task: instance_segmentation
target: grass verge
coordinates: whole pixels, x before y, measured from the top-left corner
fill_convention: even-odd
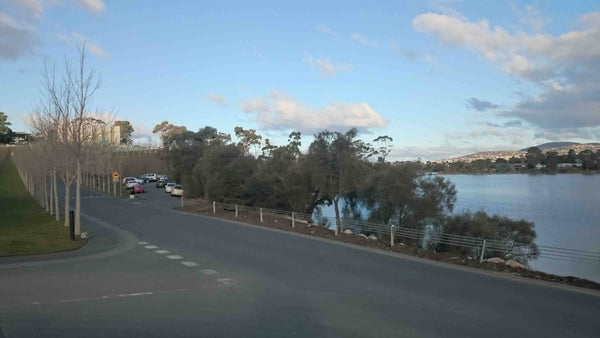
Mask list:
[[[69,239],[68,228],[63,227],[63,221],[57,221],[45,211],[27,191],[10,156],[7,156],[8,148],[0,147],[0,256],[9,256],[37,254],[71,250],[82,246],[87,242],[83,240],[72,241]]]

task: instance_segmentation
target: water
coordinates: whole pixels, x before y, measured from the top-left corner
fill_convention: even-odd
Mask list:
[[[455,212],[483,210],[490,214],[497,214],[516,219],[523,219],[534,222],[537,235],[536,244],[592,251],[600,253],[600,175],[450,175],[446,177],[456,185],[458,194]],[[600,257],[596,264],[579,263],[540,258],[529,263],[534,269],[555,274],[581,277],[600,282]]]
[[[533,269],[554,274],[576,276],[600,282],[600,175],[534,175],[515,174],[511,175],[451,175],[445,176],[457,186],[457,201],[454,212],[485,210],[489,214],[496,214],[516,219],[523,219],[534,223],[537,236],[535,243],[541,245],[598,252],[599,258],[597,264],[580,263],[542,258],[529,262]],[[323,215],[333,219],[334,215],[333,207],[323,207]]]

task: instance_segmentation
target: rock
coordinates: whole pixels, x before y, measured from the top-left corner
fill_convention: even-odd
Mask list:
[[[458,260],[461,258],[457,256],[453,256],[455,257],[451,257],[450,260]]]
[[[484,261],[496,264],[504,264],[505,262],[505,260],[501,258],[498,257],[495,257],[487,259]]]
[[[523,265],[518,262],[514,260],[507,260],[505,264],[508,266],[510,266],[512,268],[523,268]]]
[[[353,234],[352,230],[348,229],[347,229],[342,232],[345,234]]]
[[[373,234],[367,237],[372,240],[377,240],[378,238],[374,235]]]
[[[400,246],[404,246],[407,245],[401,242],[399,244]]]
[[[368,237],[364,234],[360,234],[357,236],[360,236],[366,239],[368,239]]]

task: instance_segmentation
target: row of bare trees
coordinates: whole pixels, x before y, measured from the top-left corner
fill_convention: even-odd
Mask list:
[[[40,89],[42,96],[40,102],[29,117],[29,122],[35,133],[37,141],[25,147],[18,148],[14,155],[20,174],[33,196],[37,198],[45,208],[59,219],[57,183],[57,178],[61,180],[65,187],[64,215],[70,208],[70,188],[75,183],[75,235],[81,234],[81,190],[84,168],[95,165],[99,168],[101,149],[95,142],[107,119],[92,111],[94,96],[102,81],[94,70],[87,67],[85,43],[79,49],[79,56],[76,63],[72,63],[65,59],[62,73],[57,74],[56,67],[44,67]],[[65,226],[69,219],[65,216]]]

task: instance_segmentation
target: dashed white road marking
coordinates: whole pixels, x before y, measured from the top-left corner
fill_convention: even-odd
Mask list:
[[[229,285],[233,284],[233,280],[229,278],[220,278],[222,279],[217,279],[218,281],[219,282],[225,285]]]
[[[183,259],[183,256],[177,255],[170,255],[165,257],[167,257],[167,258],[175,260],[182,259]]]
[[[155,250],[156,253],[161,254],[166,254],[171,252],[167,250],[166,250]]]
[[[131,297],[147,295],[151,295],[154,293],[152,292],[141,292],[137,293],[121,294],[117,295],[117,297]]]
[[[153,245],[149,245],[144,247],[147,249],[158,249],[158,247]]]
[[[199,264],[194,262],[188,261],[185,261],[183,262],[180,263],[186,266],[189,267],[199,266]]]
[[[218,272],[214,270],[210,269],[201,269],[203,270],[199,270],[204,274],[209,275],[213,275],[218,274]]]
[[[150,243],[143,241],[138,242],[139,245],[147,245]]]

